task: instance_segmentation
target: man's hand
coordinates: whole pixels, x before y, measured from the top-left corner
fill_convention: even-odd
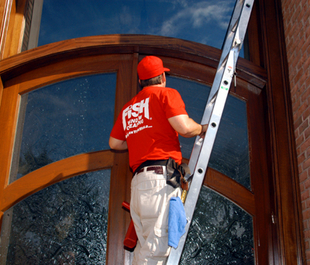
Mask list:
[[[201,125],[202,127],[201,134],[200,132],[199,137],[204,138],[205,136],[206,130],[207,132],[208,124],[204,124],[206,125]]]

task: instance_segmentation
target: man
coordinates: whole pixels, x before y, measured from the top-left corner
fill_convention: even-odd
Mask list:
[[[130,166],[134,173],[131,185],[131,200],[130,204],[131,214],[139,241],[135,250],[133,264],[165,264],[170,251],[168,244],[168,219],[169,201],[171,197],[181,197],[181,187],[175,188],[167,184],[166,179],[167,172],[166,168],[167,160],[171,157],[179,166],[182,159],[178,134],[187,137],[202,136],[207,129],[207,125],[200,125],[190,118],[185,109],[185,105],[177,90],[166,87],[166,79],[165,72],[170,70],[164,67],[161,59],[154,56],[147,56],[139,63],[137,68],[140,84],[143,89],[131,100],[125,105],[119,115],[110,135],[109,144],[112,149],[123,150],[128,148]]]

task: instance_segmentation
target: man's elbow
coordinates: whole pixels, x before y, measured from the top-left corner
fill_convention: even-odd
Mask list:
[[[118,146],[115,140],[111,138],[109,140],[109,145],[111,149],[118,150]]]
[[[178,133],[183,137],[188,138],[189,138],[194,136],[193,131],[192,129],[191,131],[191,129],[187,127],[183,127],[181,130],[180,129]]]
[[[115,149],[116,146],[115,145],[111,139],[110,137],[109,142],[109,146],[111,149]]]
[[[202,127],[201,125],[197,123],[192,120],[190,123],[184,125],[179,129],[178,133],[182,136],[186,138],[189,138],[194,137],[198,135],[202,132]]]
[[[112,137],[110,137],[109,141],[109,145],[111,149],[118,150],[123,150],[127,149],[127,145],[126,141],[122,141],[114,138]]]

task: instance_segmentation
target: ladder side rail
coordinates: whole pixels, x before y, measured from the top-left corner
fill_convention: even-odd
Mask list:
[[[218,66],[216,74],[211,88],[208,98],[204,112],[201,122],[201,124],[208,124],[210,119],[211,114],[213,109],[215,98],[219,88],[221,81],[223,77],[224,71],[225,66],[230,49],[232,48],[235,37],[237,24],[240,20],[240,17],[244,0],[237,0],[234,9],[230,23],[228,28],[227,35],[224,42],[221,57]],[[196,137],[188,165],[192,173],[193,172],[199,153],[201,149],[201,140],[198,135],[198,137]]]
[[[167,262],[167,265],[173,265],[178,264],[184,247],[187,235],[191,222],[202,185],[209,160],[221,118],[228,94],[234,71],[233,67],[234,55],[235,55],[234,51],[231,51],[225,71],[224,80],[221,85],[221,88],[218,93],[214,106],[212,114],[210,119],[211,123],[206,133],[205,138],[208,141],[202,141],[202,145],[194,171],[194,175],[190,185],[190,188],[188,192],[184,207],[187,220],[188,221],[185,227],[185,233],[180,239],[177,249],[172,249]]]
[[[222,55],[215,79],[216,79],[212,86],[202,120],[202,124],[208,123],[209,126],[205,136],[206,141],[205,141],[197,137],[194,145],[192,154],[189,163],[189,167],[194,174],[193,179],[190,184],[190,188],[188,192],[187,199],[184,206],[186,215],[188,222],[185,228],[185,233],[181,238],[177,249],[172,248],[166,265],[173,265],[178,264],[182,253],[187,235],[194,212],[210,157],[217,132],[228,94],[231,83],[235,70],[236,64],[246,31],[254,0],[241,0],[236,5],[231,23],[230,28],[234,30],[234,36],[231,42],[231,36],[228,36],[225,41],[224,48],[229,47],[229,54],[227,60],[224,59],[228,56],[222,51]],[[234,25],[237,20],[238,20],[238,25]],[[238,19],[234,17],[240,16]]]
[[[245,2],[243,0],[239,0],[236,4],[229,27],[230,31],[227,35],[224,43],[223,50],[214,81],[212,85],[202,119],[200,124],[208,124],[210,119],[214,104],[214,100],[218,91],[221,81],[223,77],[225,59],[227,58],[227,49],[231,50],[233,46],[238,46],[238,52],[235,57],[234,63],[236,65],[238,57],[246,32],[247,26],[250,16],[254,0],[249,0]],[[201,143],[199,143],[199,137],[196,137],[193,148],[191,156],[189,162],[189,167],[192,173],[193,172],[196,161],[201,148]],[[241,2],[247,8],[242,8]],[[235,24],[238,20],[237,28],[235,28]]]
[[[221,78],[223,74],[224,69],[223,64],[225,63],[225,59],[227,59],[228,55],[233,43],[235,36],[235,30],[240,20],[240,17],[244,0],[237,0],[234,9],[228,28],[226,37],[223,44],[222,51],[218,66],[216,75],[212,85],[210,93],[207,102],[206,106],[209,106],[212,100],[216,94],[217,93]],[[203,124],[207,123],[210,117],[210,111],[208,111],[209,115],[206,115],[208,116],[202,118]]]
[[[241,0],[237,0],[233,13],[232,18],[230,22],[225,40],[223,45],[222,52],[219,62],[217,70],[205,108],[204,114],[202,118],[201,124],[204,124],[208,123],[211,114],[212,108],[212,103],[211,105],[212,100],[216,95],[222,78],[224,69],[224,65],[226,62],[228,55],[233,46],[239,45],[239,50],[241,49],[241,45],[243,42],[252,8],[254,0],[246,0],[248,1]],[[238,57],[234,58],[237,62]]]

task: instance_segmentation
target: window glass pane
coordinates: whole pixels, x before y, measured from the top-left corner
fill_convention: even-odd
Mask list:
[[[105,149],[109,149],[108,143],[109,135],[113,125],[116,79],[116,74],[112,73],[81,77],[53,84],[26,94],[27,104],[24,121],[22,141],[19,155],[18,178],[32,171],[48,164],[77,154]]]
[[[221,48],[235,3],[235,0],[210,0],[206,1],[196,0],[169,1],[165,0],[122,0],[106,1],[90,0],[86,1],[80,0],[44,0],[42,14],[39,37],[39,46],[46,44],[63,40],[87,36],[111,34],[146,34],[173,37],[192,41],[204,44],[218,48]]]
[[[222,173],[235,180],[240,184],[249,189],[251,188],[250,177],[249,154],[249,149],[247,125],[247,121],[246,102],[243,101],[231,95],[229,95],[225,106],[220,125],[211,155],[209,163],[210,167]],[[180,93],[185,103],[188,115],[200,124],[202,117],[208,97],[210,91],[210,87],[188,80],[167,76],[167,86],[177,89]],[[180,137],[181,149],[183,157],[189,158],[194,144],[195,138],[186,138]]]
[[[227,99],[222,118],[215,141],[213,150],[210,159],[210,167],[211,167],[230,177],[248,189],[251,189],[250,172],[249,145],[247,123],[247,117],[246,102],[230,95]]]
[[[213,264],[246,264],[251,265],[255,264],[254,254],[253,231],[253,222],[252,217],[240,208],[228,200],[207,188],[202,187],[193,218],[181,259],[180,265]]]
[[[69,179],[51,186],[27,198],[13,207],[12,214],[10,234],[6,238],[2,237],[1,243],[8,242],[7,264],[105,264],[107,243],[108,209],[109,202],[110,170],[101,170],[103,171],[92,172],[78,176]],[[5,212],[4,217],[10,216]]]

